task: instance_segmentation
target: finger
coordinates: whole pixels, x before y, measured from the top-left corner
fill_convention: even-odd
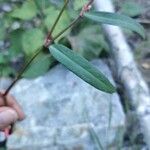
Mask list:
[[[6,96],[7,106],[12,108],[13,109],[18,113],[19,119],[19,120],[23,120],[25,117],[25,116],[24,112],[23,112],[21,107],[15,99],[14,97],[9,94]],[[1,95],[0,98],[0,106],[4,106],[5,105],[4,100],[4,99]],[[4,92],[1,92],[2,95]]]
[[[6,107],[2,108],[4,107],[0,108],[0,130],[2,130],[9,126],[11,124],[17,121],[18,119],[18,115],[16,111],[8,107]]]
[[[16,111],[19,117],[19,118],[17,119],[22,120],[26,117],[25,116],[24,112],[23,112],[21,107],[12,95],[7,95],[6,100],[7,98],[7,105]]]
[[[9,107],[3,106],[5,107],[0,107],[0,113],[2,113],[4,111],[8,110]]]

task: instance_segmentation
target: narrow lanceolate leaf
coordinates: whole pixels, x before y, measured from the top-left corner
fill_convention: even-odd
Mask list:
[[[62,45],[58,44],[54,44],[49,47],[49,49],[54,58],[64,65],[70,70],[85,81],[90,84],[96,88],[100,90],[108,93],[112,93],[115,92],[115,88],[114,87],[104,75],[98,70],[94,67],[84,58],[79,55],[73,51]]]
[[[86,18],[90,19],[99,23],[101,23],[113,25],[124,27],[138,33],[139,34],[144,38],[145,38],[145,35],[144,28],[138,23],[133,19],[124,15],[119,14],[115,13],[106,12],[102,12],[98,11],[100,12],[89,12],[84,14]]]

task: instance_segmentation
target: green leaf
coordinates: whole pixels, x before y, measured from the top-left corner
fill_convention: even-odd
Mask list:
[[[107,93],[111,93],[115,92],[115,88],[114,87],[104,75],[94,67],[85,59],[79,55],[77,54],[73,51],[62,45],[58,44],[54,44],[49,47],[49,49],[54,58],[60,62],[82,79],[96,88],[102,91],[109,92]]]
[[[44,10],[44,13],[46,17],[44,20],[44,22],[48,30],[50,27],[52,27],[52,26],[55,21],[55,20],[57,17],[60,11],[61,10],[59,10],[54,7],[50,6],[50,7]],[[67,24],[68,26],[70,22],[70,18],[67,11],[64,11],[55,29],[53,34],[55,35],[62,31],[66,26]],[[64,35],[67,35],[65,34],[62,36],[60,37],[64,37]],[[68,32],[69,32],[68,30],[67,34]]]
[[[6,64],[1,66],[0,64],[0,72],[1,76],[8,77],[10,77],[10,75],[14,75],[15,73],[15,72],[11,66],[10,68],[10,66]]]
[[[39,29],[38,29],[34,28],[36,29],[31,29],[25,32],[24,33],[22,38],[22,42],[23,50],[24,51],[26,55],[31,55],[39,48],[43,45],[44,41],[44,33]]]
[[[86,18],[90,19],[99,23],[101,23],[113,25],[124,27],[129,29],[133,31],[138,33],[139,34],[144,38],[145,38],[145,34],[144,29],[141,25],[131,18],[120,14],[115,13],[103,12],[89,12],[84,14]]]
[[[11,17],[20,19],[25,20],[29,20],[36,16],[36,15],[38,11],[35,4],[33,0],[29,0],[25,1],[21,8],[18,8],[14,9],[14,10],[10,15]]]
[[[47,54],[41,53],[34,59],[34,60],[28,68],[24,73],[22,76],[26,78],[34,78],[39,76],[42,75],[47,72],[50,66],[54,61],[54,58],[51,56]]]
[[[24,32],[25,31],[21,29],[17,29],[17,30],[12,31],[9,38],[10,40],[11,46],[10,44],[9,53],[9,57],[12,58],[16,58],[16,56],[21,54],[22,52],[22,36]]]

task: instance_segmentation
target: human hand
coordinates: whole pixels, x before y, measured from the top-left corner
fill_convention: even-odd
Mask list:
[[[6,107],[5,101],[3,95],[2,97],[3,92],[0,92],[0,131],[2,131],[7,128],[9,128],[10,125],[14,123],[18,120],[22,120],[26,117],[25,116],[20,106],[17,102],[13,96],[9,95],[7,95],[5,99],[6,99],[7,105]]]

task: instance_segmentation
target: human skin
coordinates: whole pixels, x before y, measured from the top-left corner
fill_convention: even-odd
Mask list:
[[[21,121],[22,120],[25,118],[25,115],[21,107],[17,102],[13,96],[9,94],[7,95],[5,99],[4,98],[2,94],[4,93],[2,92],[0,92],[0,131],[3,131],[5,129],[11,127],[9,126],[19,120]]]

